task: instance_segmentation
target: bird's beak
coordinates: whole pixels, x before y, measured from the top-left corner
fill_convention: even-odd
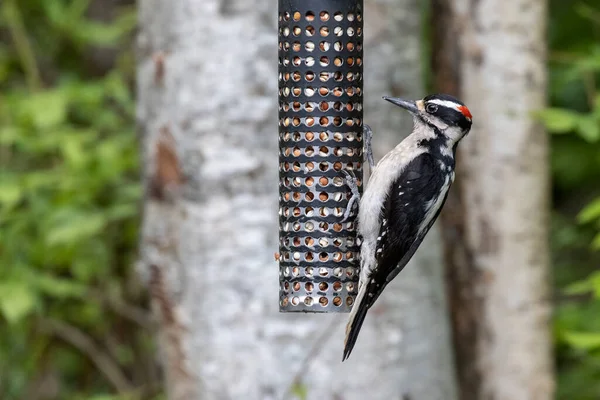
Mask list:
[[[384,96],[383,99],[392,103],[406,110],[415,115],[419,113],[419,110],[415,101],[392,97],[386,96]]]

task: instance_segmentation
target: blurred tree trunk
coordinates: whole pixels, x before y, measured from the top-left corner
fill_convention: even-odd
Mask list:
[[[549,184],[548,141],[543,128],[531,118],[531,112],[545,107],[547,78],[545,69],[547,4],[545,0],[514,0],[503,2],[492,0],[434,0],[432,8],[434,21],[433,64],[436,90],[459,95],[469,107],[474,117],[473,129],[459,149],[458,162],[459,175],[442,216],[449,277],[450,297],[458,375],[462,400],[488,399],[501,400],[550,400],[554,393],[552,348],[550,326],[551,304],[549,289]]]
[[[140,0],[140,32],[138,40],[138,122],[143,145],[146,191],[141,249],[140,273],[147,279],[161,328],[160,343],[170,399],[293,399],[306,390],[306,399],[368,399],[455,400],[455,390],[441,266],[441,242],[434,231],[410,267],[388,288],[370,314],[350,361],[341,364],[343,336],[347,315],[282,314],[278,312],[277,265],[272,257],[277,248],[277,21],[275,0],[182,0],[175,2]],[[410,127],[409,118],[380,99],[383,94],[421,96],[419,12],[418,0],[366,0],[366,10],[366,117],[375,131],[378,157],[391,148]]]

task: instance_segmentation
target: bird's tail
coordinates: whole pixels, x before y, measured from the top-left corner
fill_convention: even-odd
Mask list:
[[[350,354],[352,351],[365,318],[369,307],[368,297],[365,297],[368,284],[365,284],[359,288],[359,291],[349,317],[349,320],[346,327],[346,335],[344,345],[343,361],[349,358]]]

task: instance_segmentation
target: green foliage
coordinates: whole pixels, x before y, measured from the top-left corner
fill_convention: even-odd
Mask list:
[[[552,107],[536,115],[553,135],[552,164],[554,180],[554,200],[553,255],[556,286],[560,294],[555,319],[555,333],[558,371],[558,400],[590,400],[600,398],[600,289],[600,231],[600,112],[600,94],[596,83],[600,77],[600,48],[599,44],[600,11],[592,1],[580,1],[575,4],[554,0],[551,4],[550,36],[551,40],[550,89]]]
[[[127,42],[135,22],[135,13],[124,9],[109,25],[88,19],[90,0],[7,0],[0,4],[0,35],[11,39],[0,43],[0,274],[0,392],[6,400],[26,398],[41,381],[52,380],[59,389],[47,398],[74,399],[144,399],[156,395],[156,369],[152,360],[151,333],[119,308],[122,304],[146,314],[131,266],[135,258],[141,193],[137,144],[133,126],[134,104],[131,94],[132,68],[127,62],[130,57],[127,51],[118,59],[108,61],[115,67],[99,72],[85,63],[99,48],[116,49]],[[90,346],[106,354],[134,392],[125,394],[98,366]]]

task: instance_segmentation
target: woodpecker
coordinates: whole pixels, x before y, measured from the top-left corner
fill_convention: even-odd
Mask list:
[[[417,101],[412,101],[391,97],[382,98],[408,111],[413,117],[413,132],[382,158],[373,169],[363,195],[359,202],[358,215],[358,233],[362,240],[360,254],[360,272],[358,292],[347,323],[343,360],[348,358],[354,346],[368,310],[375,302],[385,288],[402,270],[415,253],[438,216],[445,202],[450,187],[454,180],[455,154],[458,143],[469,133],[472,123],[472,117],[468,108],[461,101],[447,94],[434,94]],[[351,189],[354,197],[359,196],[355,178],[346,173],[347,183]],[[365,126],[366,137],[370,139],[370,128]],[[372,153],[367,142],[367,154]]]

